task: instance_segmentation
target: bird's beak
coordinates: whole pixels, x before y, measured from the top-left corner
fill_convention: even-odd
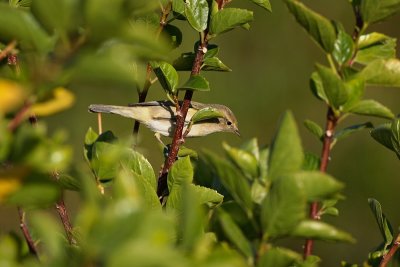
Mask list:
[[[241,136],[239,130],[240,129],[235,129],[234,132],[236,135],[240,137]]]

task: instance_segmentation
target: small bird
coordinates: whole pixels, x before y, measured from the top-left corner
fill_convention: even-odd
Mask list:
[[[176,122],[176,111],[175,104],[170,101],[153,101],[141,103],[133,104],[129,106],[121,106],[94,104],[90,105],[88,109],[90,112],[99,113],[111,113],[134,119],[147,127],[154,132],[166,136],[172,137],[174,133]],[[212,107],[224,115],[221,117],[200,121],[192,125],[188,134],[187,137],[194,137],[203,136],[217,132],[231,132],[240,135],[237,125],[237,119],[231,110],[226,106],[218,104],[206,104],[195,102],[191,102],[185,121],[185,127],[188,127],[191,117],[199,110],[208,107]]]

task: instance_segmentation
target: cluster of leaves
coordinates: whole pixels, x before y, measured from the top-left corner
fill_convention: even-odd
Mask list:
[[[224,240],[237,248],[246,259],[250,266],[317,266],[319,261],[318,257],[309,257],[304,262],[301,255],[291,250],[276,246],[275,242],[283,238],[310,238],[319,240],[353,242],[353,238],[348,234],[326,223],[307,219],[308,202],[321,201],[324,205],[320,212],[320,217],[324,214],[337,215],[337,210],[331,206],[341,198],[340,192],[344,185],[332,177],[317,170],[318,166],[318,158],[309,154],[304,155],[297,129],[292,113],[288,112],[283,116],[278,130],[269,148],[259,148],[255,139],[248,141],[240,148],[234,148],[224,144],[227,159],[223,159],[210,152],[206,152],[203,159],[198,164],[196,174],[196,182],[209,186],[224,194],[224,202],[219,206],[214,215],[212,229],[216,232],[219,239]]]
[[[380,1],[380,5],[375,5],[375,1],[350,1],[358,23],[355,27],[353,35],[348,34],[340,22],[332,21],[313,11],[298,1],[286,0],[289,9],[299,23],[322,49],[326,55],[329,63],[329,68],[320,64],[316,64],[316,71],[311,74],[310,86],[313,93],[317,98],[325,102],[333,111],[336,117],[341,120],[350,114],[365,115],[391,119],[395,117],[393,113],[386,107],[375,100],[363,98],[366,85],[400,87],[400,61],[396,58],[396,39],[377,32],[366,33],[367,27],[372,24],[383,20],[400,10],[400,1]],[[323,136],[323,129],[314,122],[306,121],[306,127],[321,140]],[[337,133],[336,139],[355,131],[370,126],[369,124],[356,125]]]
[[[370,0],[349,0],[353,9],[356,23],[352,35],[348,34],[339,22],[330,20],[317,13],[298,1],[286,0],[287,6],[298,22],[319,46],[325,54],[329,63],[329,68],[320,64],[316,64],[316,71],[311,74],[310,87],[315,97],[325,102],[328,107],[328,125],[326,134],[318,124],[309,120],[305,121],[305,125],[310,132],[322,141],[330,140],[329,147],[331,148],[338,140],[364,128],[374,128],[370,122],[350,126],[334,133],[336,124],[351,114],[372,116],[394,120],[372,130],[371,134],[373,138],[383,145],[392,150],[399,156],[399,138],[398,119],[394,119],[394,114],[387,107],[372,99],[363,99],[365,86],[386,87],[400,87],[400,61],[396,56],[396,39],[379,32],[367,32],[368,26],[385,20],[400,10],[400,0],[384,0],[380,1]],[[378,223],[379,228],[385,241],[374,251],[370,253],[368,260],[363,266],[383,266],[381,262],[388,251],[388,247],[393,247],[393,232],[389,223],[383,214],[379,202],[370,198],[369,203]],[[354,264],[343,263],[343,266],[359,266]]]

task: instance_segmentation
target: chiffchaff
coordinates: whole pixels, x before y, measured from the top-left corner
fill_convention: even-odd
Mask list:
[[[153,131],[162,135],[172,137],[174,133],[176,121],[176,109],[174,104],[170,101],[153,101],[151,102],[139,103],[128,106],[119,106],[95,104],[89,105],[89,111],[96,113],[111,113],[134,119],[149,128]],[[185,121],[185,129],[189,124],[191,117],[199,110],[208,107],[212,107],[224,115],[222,117],[210,119],[198,122],[192,125],[187,137],[192,137],[203,136],[217,132],[233,132],[240,136],[237,124],[237,120],[232,111],[226,106],[218,104],[206,104],[195,102],[191,102]]]

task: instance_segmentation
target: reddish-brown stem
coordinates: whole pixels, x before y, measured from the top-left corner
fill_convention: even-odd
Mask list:
[[[14,39],[13,41],[12,41],[1,51],[0,52],[0,61],[4,58],[8,57],[11,54],[15,47],[16,47],[17,43]]]
[[[396,238],[391,247],[388,253],[384,255],[380,263],[379,267],[386,267],[387,265],[393,257],[399,248],[400,246],[400,233]]]
[[[180,108],[179,112],[177,112],[176,121],[176,126],[168,156],[166,159],[158,181],[158,187],[157,192],[158,196],[162,196],[164,192],[167,188],[167,174],[172,165],[175,161],[177,157],[179,151],[180,145],[184,142],[183,137],[183,131],[185,119],[190,105],[193,94],[193,91],[187,90],[185,94],[184,99]],[[191,75],[198,75],[200,72],[206,50],[207,44],[206,40],[199,45],[192,68]]]
[[[148,63],[146,69],[146,78],[143,87],[144,88],[140,91],[138,90],[139,99],[138,102],[141,103],[145,102],[148,92],[149,89],[152,83],[151,81],[151,77],[152,69],[150,63]],[[166,25],[166,21],[168,16],[171,11],[171,2],[169,2],[166,7],[162,9],[161,18],[160,16],[159,26],[156,33],[156,38],[158,39],[161,33]],[[135,121],[133,129],[133,136],[137,136],[140,126],[140,122],[136,121]]]
[[[55,206],[60,218],[62,223],[68,240],[70,245],[76,245],[77,243],[76,239],[74,237],[73,233],[73,229],[64,200],[63,194],[62,193],[59,199],[56,203]],[[55,172],[52,175],[55,180],[59,180],[59,174]]]
[[[326,172],[330,157],[331,146],[333,139],[334,132],[337,124],[338,118],[334,113],[333,108],[328,108],[326,125],[325,130],[321,155],[320,170],[322,172]],[[320,220],[319,213],[319,208],[318,202],[313,202],[310,206],[310,212],[309,217],[314,220]],[[314,241],[311,239],[307,239],[305,243],[303,256],[306,258],[312,254]]]
[[[35,244],[30,234],[28,227],[26,223],[25,216],[25,211],[20,207],[18,207],[18,211],[20,224],[20,227],[22,231],[24,237],[28,246],[30,253],[38,258],[38,252]]]
[[[19,110],[12,120],[10,121],[8,125],[8,129],[11,131],[13,131],[22,123],[24,119],[26,119],[27,112],[29,111],[31,104],[28,102],[26,102],[23,107]]]

